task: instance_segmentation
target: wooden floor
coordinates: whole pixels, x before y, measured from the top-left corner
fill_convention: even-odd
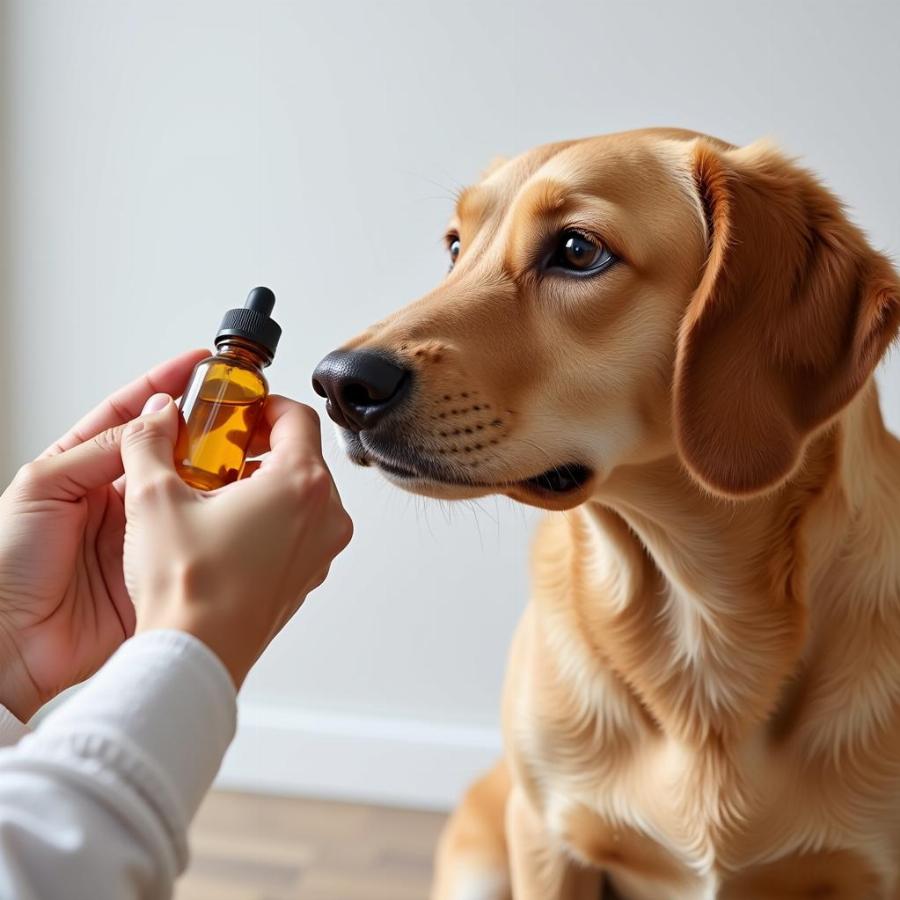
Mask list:
[[[432,852],[444,820],[444,815],[358,805],[220,792],[210,794],[200,811],[191,833],[192,861],[176,892],[176,900],[426,900],[430,878]]]

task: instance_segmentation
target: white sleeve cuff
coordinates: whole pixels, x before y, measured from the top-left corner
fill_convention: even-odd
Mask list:
[[[213,780],[236,728],[236,690],[226,669],[216,655],[198,639],[181,631],[147,631],[125,642],[88,684],[63,706],[49,714],[32,737],[25,738],[19,745],[43,756],[81,757],[89,766],[106,765],[135,788],[163,819],[181,866],[186,859],[186,829]]]

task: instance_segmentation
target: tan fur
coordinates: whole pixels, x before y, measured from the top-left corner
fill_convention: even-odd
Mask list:
[[[433,292],[367,332],[352,344],[389,350],[415,369],[416,390],[396,435],[410,459],[433,460],[455,477],[402,483],[424,494],[452,498],[496,492],[552,509],[535,542],[532,598],[512,643],[504,700],[505,760],[467,795],[441,843],[435,900],[503,900],[512,884],[514,900],[580,900],[599,896],[604,877],[621,898],[900,898],[900,445],[882,426],[872,371],[900,324],[898,277],[813,176],[766,144],[741,148],[688,132],[661,128],[553,145],[493,166],[480,183],[463,194],[453,223],[463,246],[456,268]],[[536,247],[573,224],[601,237],[623,261],[594,279],[554,278],[536,269]],[[538,495],[523,482],[546,468],[575,462],[590,466],[595,475],[574,495]]]

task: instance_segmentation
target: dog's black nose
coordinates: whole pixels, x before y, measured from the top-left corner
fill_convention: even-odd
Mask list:
[[[320,396],[328,398],[327,411],[337,424],[356,432],[372,427],[400,403],[406,394],[411,374],[385,355],[373,351],[359,350],[355,351],[334,351],[321,360],[313,374],[313,388]]]

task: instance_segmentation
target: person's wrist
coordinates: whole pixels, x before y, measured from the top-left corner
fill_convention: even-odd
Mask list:
[[[137,619],[136,634],[154,630],[176,630],[191,635],[201,642],[217,656],[228,672],[238,691],[257,657],[254,647],[254,642],[246,630],[210,608],[208,603],[179,597],[154,603],[153,608],[143,615],[139,612]]]

